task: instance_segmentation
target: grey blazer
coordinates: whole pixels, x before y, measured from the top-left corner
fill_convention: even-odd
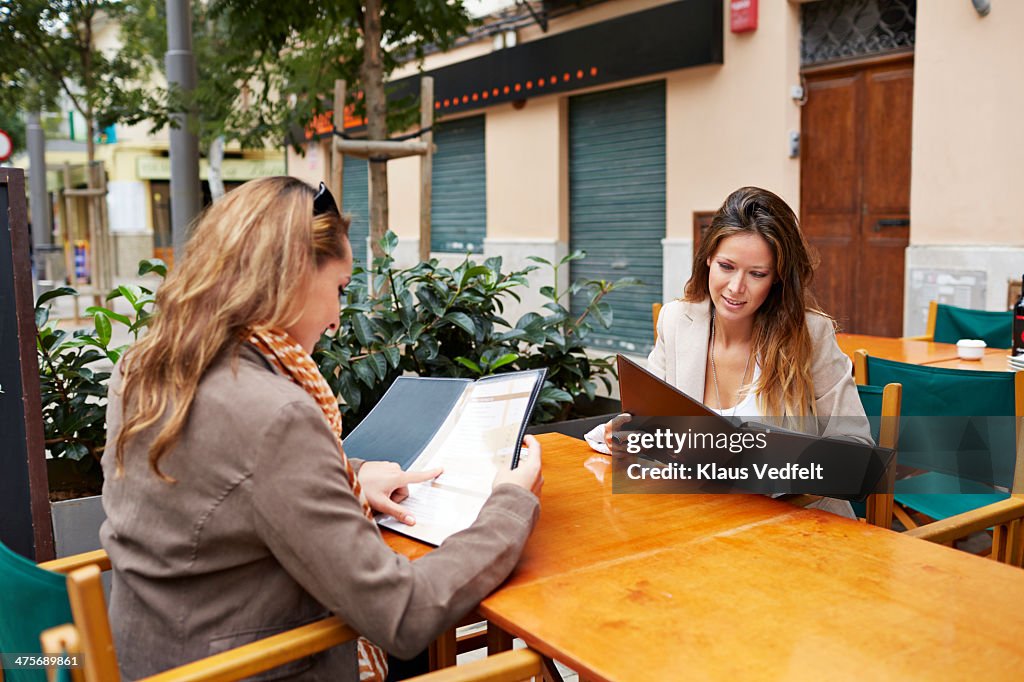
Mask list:
[[[872,444],[870,428],[852,377],[852,363],[838,346],[832,321],[821,315],[808,312],[806,318],[813,348],[811,371],[818,417],[815,423],[802,425],[806,431],[814,430],[818,436],[851,436]],[[648,359],[648,370],[689,395],[703,399],[711,319],[709,302],[693,303],[677,300],[663,305],[657,327],[658,339]]]
[[[101,530],[101,540],[114,565],[110,615],[123,677],[134,680],[334,613],[366,637],[399,657],[411,657],[475,606],[511,573],[539,513],[539,501],[530,491],[508,484],[496,488],[473,525],[414,563],[390,550],[360,508],[344,474],[332,431],[311,396],[275,371],[252,349],[244,344],[237,359],[222,358],[204,375],[180,441],[161,462],[162,470],[178,482],[166,484],[150,471],[147,454],[153,431],[130,441],[125,453],[125,476],[116,478],[113,447],[121,423],[120,366],[113,377],[108,410],[108,443],[103,501],[108,518]],[[355,645],[351,642],[270,672],[255,679],[356,680]]]

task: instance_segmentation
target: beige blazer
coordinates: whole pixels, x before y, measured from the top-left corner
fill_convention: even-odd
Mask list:
[[[530,491],[508,484],[496,488],[473,525],[415,563],[391,551],[383,541],[375,524],[365,517],[343,471],[334,436],[315,401],[299,387],[274,371],[254,349],[244,345],[236,362],[223,357],[203,377],[181,441],[162,461],[162,469],[178,483],[166,484],[150,472],[146,452],[154,434],[147,433],[128,444],[123,478],[115,477],[114,442],[121,425],[120,366],[112,381],[108,411],[108,450],[103,462],[106,477],[103,500],[108,519],[101,529],[101,541],[113,561],[113,579],[110,612],[123,677],[133,679],[231,648],[333,613],[386,650],[403,658],[415,655],[501,583],[514,568],[539,512],[538,500]],[[275,670],[257,679],[357,680],[353,642]]]
[[[851,360],[838,348],[832,321],[821,315],[808,312],[806,318],[813,346],[812,373],[818,418],[809,424],[819,436],[847,435],[872,443],[869,426],[853,380]],[[694,398],[703,399],[711,319],[709,303],[695,304],[677,300],[666,304],[662,309],[657,326],[658,339],[648,359],[648,370]]]

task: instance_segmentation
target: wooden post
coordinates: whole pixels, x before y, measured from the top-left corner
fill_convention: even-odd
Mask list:
[[[344,213],[343,198],[343,170],[344,156],[335,144],[338,138],[332,132],[331,141],[330,187],[340,210]],[[333,114],[333,125],[335,130],[339,132],[344,131],[344,110],[346,94],[346,80],[335,80]]]
[[[63,165],[63,182],[62,195],[64,200],[65,220],[65,232],[67,236],[66,253],[71,257],[66,261],[69,263],[68,276],[69,285],[79,291],[81,287],[81,282],[78,276],[75,255],[75,245],[78,220],[78,216],[74,211],[74,199],[68,192],[73,189],[70,164],[66,161]],[[74,321],[76,325],[80,318],[79,295],[74,295],[73,300],[73,307]],[[74,217],[74,226],[71,222]]]
[[[341,139],[334,141],[335,148],[344,154],[368,159],[372,157],[385,157],[389,160],[407,156],[424,155],[428,150],[424,142],[416,141],[364,140],[346,140]]]
[[[433,78],[425,75],[421,80],[421,117],[420,122],[421,130],[427,131],[422,134],[421,140],[426,146],[426,153],[421,156],[420,171],[420,209],[419,254],[421,262],[429,260],[431,249],[431,213],[433,138],[432,127],[434,115],[434,106],[433,99],[434,85]]]
[[[99,282],[104,264],[103,246],[98,224],[97,205],[91,196],[85,199],[88,223],[89,259],[90,287],[93,297],[93,305],[100,306],[102,302],[98,294],[99,288]],[[85,168],[86,172],[86,183],[89,190],[95,190],[94,163],[87,163]]]
[[[21,169],[0,168],[0,392],[0,430],[3,454],[0,458],[0,540],[14,551],[36,561],[48,560],[54,557],[53,535],[49,501],[35,328],[24,175]]]

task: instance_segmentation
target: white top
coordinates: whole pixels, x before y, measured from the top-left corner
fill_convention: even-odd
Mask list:
[[[757,394],[750,390],[741,401],[732,407],[723,409],[718,409],[708,406],[709,409],[717,414],[728,417],[737,416],[751,418],[758,418],[763,416],[760,411],[757,404]],[[762,373],[759,366],[756,362],[750,384],[754,385]]]

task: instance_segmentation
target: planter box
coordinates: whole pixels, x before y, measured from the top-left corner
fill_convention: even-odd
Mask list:
[[[106,519],[101,495],[51,502],[51,513],[53,522],[55,554],[56,558],[61,558],[102,548],[99,539],[99,528]],[[102,580],[108,600],[111,589],[111,572],[103,571]]]
[[[102,505],[102,495],[76,499],[51,502],[56,557],[60,558],[88,551],[100,549],[99,530],[106,517]]]

